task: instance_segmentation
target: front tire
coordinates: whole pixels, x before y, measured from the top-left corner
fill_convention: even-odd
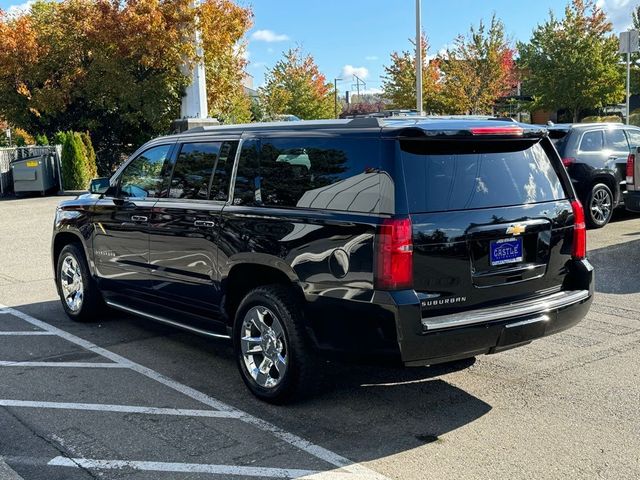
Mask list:
[[[86,322],[96,319],[102,304],[101,297],[95,281],[90,274],[82,247],[76,244],[68,244],[62,250],[58,258],[56,269],[56,284],[63,308],[69,319],[80,322]]]
[[[281,404],[309,393],[313,384],[312,377],[316,372],[314,368],[315,356],[305,337],[303,326],[302,310],[291,288],[281,285],[272,285],[255,288],[245,296],[237,310],[234,326],[234,348],[238,367],[243,380],[251,392],[260,399],[272,403]]]
[[[608,224],[612,217],[614,204],[613,195],[608,186],[602,183],[599,183],[594,185],[591,191],[587,197],[585,204],[586,221],[588,226],[595,229],[603,227]]]

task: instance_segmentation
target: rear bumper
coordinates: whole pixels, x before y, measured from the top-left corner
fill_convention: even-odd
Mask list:
[[[421,318],[419,306],[408,304],[397,304],[396,321],[398,328],[398,342],[403,363],[408,366],[430,365],[485,354],[495,353],[529,343],[536,339],[563,331],[578,323],[588,313],[593,297],[593,267],[585,260],[575,265],[581,281],[558,293],[532,301],[523,302],[490,309],[469,311],[462,315],[451,315],[427,318]]]
[[[624,200],[625,208],[630,211],[636,213],[640,212],[640,191],[625,191],[624,194]]]

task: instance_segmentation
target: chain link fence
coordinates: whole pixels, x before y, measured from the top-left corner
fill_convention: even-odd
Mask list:
[[[11,167],[11,163],[15,161],[38,156],[53,154],[55,161],[55,170],[56,180],[59,190],[62,190],[62,183],[60,166],[61,150],[61,145],[55,146],[41,146],[19,147],[0,148],[0,195],[5,196],[13,193],[13,181]]]

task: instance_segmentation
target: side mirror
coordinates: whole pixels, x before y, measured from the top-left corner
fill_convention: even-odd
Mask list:
[[[108,189],[110,185],[109,178],[98,178],[91,180],[89,191],[93,194],[104,194]]]

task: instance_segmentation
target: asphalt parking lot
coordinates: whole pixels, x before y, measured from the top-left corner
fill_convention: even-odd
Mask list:
[[[0,479],[160,479],[257,478],[529,479],[584,478],[637,479],[640,473],[640,218],[618,212],[614,222],[604,229],[589,232],[589,257],[596,267],[596,299],[588,318],[571,330],[498,355],[481,357],[467,368],[453,371],[438,367],[403,369],[326,362],[322,377],[323,386],[315,397],[287,407],[269,406],[253,398],[240,381],[229,346],[116,312],[98,323],[76,324],[66,319],[56,295],[49,255],[53,211],[60,197],[0,200],[0,459]]]

